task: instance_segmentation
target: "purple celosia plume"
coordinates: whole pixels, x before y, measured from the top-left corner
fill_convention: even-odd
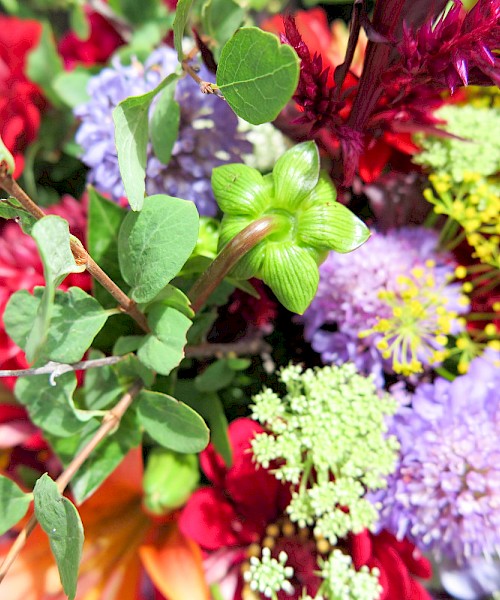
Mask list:
[[[404,300],[408,275],[421,269],[424,280],[415,282],[435,294],[434,302],[429,302],[415,323],[422,353],[419,357],[423,364],[429,364],[429,356],[424,353],[426,323],[444,308],[459,314],[465,311],[460,285],[448,282],[453,275],[456,264],[449,252],[440,252],[436,250],[438,239],[437,232],[421,227],[405,227],[385,234],[374,232],[367,242],[352,254],[331,253],[320,268],[320,280],[316,296],[301,318],[305,325],[305,338],[320,355],[324,363],[340,364],[352,360],[363,374],[374,374],[378,386],[383,384],[383,371],[392,371],[391,361],[385,359],[383,351],[378,347],[382,335],[375,332],[363,338],[358,337],[360,333],[375,326],[381,319],[392,319],[392,310],[384,296],[388,292],[400,297],[409,306]],[[456,320],[453,324],[454,334],[462,328]],[[429,284],[432,276],[433,285]]]
[[[213,168],[222,164],[241,161],[241,155],[252,151],[252,146],[237,130],[238,121],[229,106],[215,96],[202,94],[197,84],[190,77],[184,77],[178,82],[175,97],[180,106],[180,119],[179,134],[174,146],[169,164],[165,165],[154,155],[152,146],[148,145],[146,172],[146,190],[148,195],[163,193],[194,201],[201,215],[214,216],[218,209],[212,193],[210,179]],[[153,52],[144,64],[133,59],[130,65],[122,65],[118,57],[113,58],[112,67],[104,69],[90,80],[88,88],[90,101],[75,108],[75,114],[82,122],[75,138],[83,149],[82,161],[91,168],[87,179],[101,191],[110,193],[116,201],[125,194],[120,175],[114,137],[112,112],[118,103],[129,96],[140,95],[152,90],[166,77],[178,68],[177,53],[171,47],[163,46]],[[208,80],[212,77],[204,66],[200,66],[200,76]]]
[[[468,373],[450,382],[439,377],[433,384],[420,384],[411,398],[411,406],[401,406],[392,423],[391,432],[397,436],[401,444],[399,465],[394,474],[390,476],[387,489],[375,494],[373,500],[381,502],[379,527],[390,530],[401,538],[407,536],[421,548],[463,564],[484,556],[489,557],[496,555],[500,544],[500,450],[498,444],[500,437],[500,352],[490,348],[472,362]]]

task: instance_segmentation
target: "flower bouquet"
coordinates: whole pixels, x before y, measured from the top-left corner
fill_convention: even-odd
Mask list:
[[[0,0],[0,44],[0,597],[10,600],[423,600],[451,598],[477,600],[500,594],[500,224],[500,0],[392,0],[291,4],[278,0]]]

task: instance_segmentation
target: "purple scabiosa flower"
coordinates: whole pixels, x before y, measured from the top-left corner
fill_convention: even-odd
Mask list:
[[[379,527],[390,530],[401,539],[407,536],[422,549],[433,551],[438,558],[443,557],[459,564],[467,564],[477,559],[496,555],[500,546],[500,451],[498,443],[500,436],[500,352],[490,348],[472,362],[468,374],[457,377],[453,382],[439,378],[432,384],[425,383],[418,386],[411,400],[411,407],[402,406],[394,418],[390,432],[397,436],[401,445],[399,464],[394,474],[389,477],[387,489],[375,494],[372,499],[381,502]]]
[[[179,135],[174,145],[170,162],[166,166],[154,155],[152,146],[148,144],[148,155],[146,169],[146,190],[148,195],[163,193],[194,201],[201,215],[214,216],[218,209],[212,193],[210,180],[213,167],[232,162],[241,162],[241,156],[252,151],[252,146],[237,129],[238,120],[228,105],[215,96],[202,94],[197,84],[190,77],[184,77],[178,82],[175,97],[180,106],[180,118]],[[91,168],[87,179],[101,191],[110,193],[116,201],[125,194],[120,175],[114,137],[114,128],[112,112],[119,102],[130,96],[141,95],[153,89],[166,77],[178,68],[177,53],[171,47],[163,46],[153,52],[143,65],[136,58],[128,65],[123,65],[118,57],[113,58],[111,68],[105,68],[90,80],[88,87],[90,101],[75,108],[75,114],[82,121],[75,140],[83,147],[82,161]],[[200,66],[200,77],[210,80],[210,75],[205,66]]]
[[[425,366],[443,360],[447,333],[456,333],[463,328],[456,316],[466,310],[460,284],[450,283],[456,265],[450,253],[436,251],[438,239],[437,232],[421,227],[406,227],[383,234],[375,232],[355,253],[343,255],[332,252],[320,268],[320,280],[316,296],[302,318],[305,325],[305,338],[322,357],[323,362],[339,364],[350,360],[354,362],[361,373],[374,375],[377,385],[383,386],[383,371],[404,373],[418,372]]]

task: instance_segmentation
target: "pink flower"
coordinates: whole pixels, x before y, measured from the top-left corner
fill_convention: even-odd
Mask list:
[[[124,43],[120,35],[104,17],[86,8],[90,29],[90,33],[88,39],[82,40],[73,32],[69,32],[59,41],[58,48],[60,53],[64,60],[65,68],[70,70],[79,65],[90,66],[105,63],[114,51],[117,48]]]
[[[41,32],[41,24],[35,21],[23,20],[10,16],[0,16],[0,134],[6,146],[13,154],[16,165],[14,176],[19,176],[23,169],[24,163],[23,154],[27,147],[36,137],[40,124],[41,112],[45,107],[46,103],[38,87],[26,78],[25,74],[26,58],[29,52],[37,46]]]

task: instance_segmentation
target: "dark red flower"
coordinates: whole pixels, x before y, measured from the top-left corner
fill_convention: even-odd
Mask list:
[[[41,120],[41,111],[45,108],[46,103],[38,87],[26,78],[25,74],[26,60],[28,54],[38,43],[41,33],[41,24],[35,21],[19,19],[11,16],[0,16],[0,134],[5,144],[14,156],[16,167],[14,174],[15,178],[22,172],[24,164],[23,154],[28,144],[36,138]]]
[[[405,539],[400,541],[387,531],[383,531],[378,534],[373,534],[366,530],[362,533],[351,537],[350,543],[350,550],[354,565],[357,569],[366,564],[370,569],[376,567],[380,570],[380,580],[383,590],[380,600],[431,600],[431,596],[415,578],[429,579],[433,573],[429,562],[412,543]]]
[[[89,21],[90,31],[89,37],[82,41],[74,32],[70,32],[63,36],[58,45],[59,51],[64,60],[65,68],[70,70],[79,65],[90,66],[105,63],[114,51],[117,48],[124,43],[123,39],[108,21],[101,15],[87,9],[87,16]]]

